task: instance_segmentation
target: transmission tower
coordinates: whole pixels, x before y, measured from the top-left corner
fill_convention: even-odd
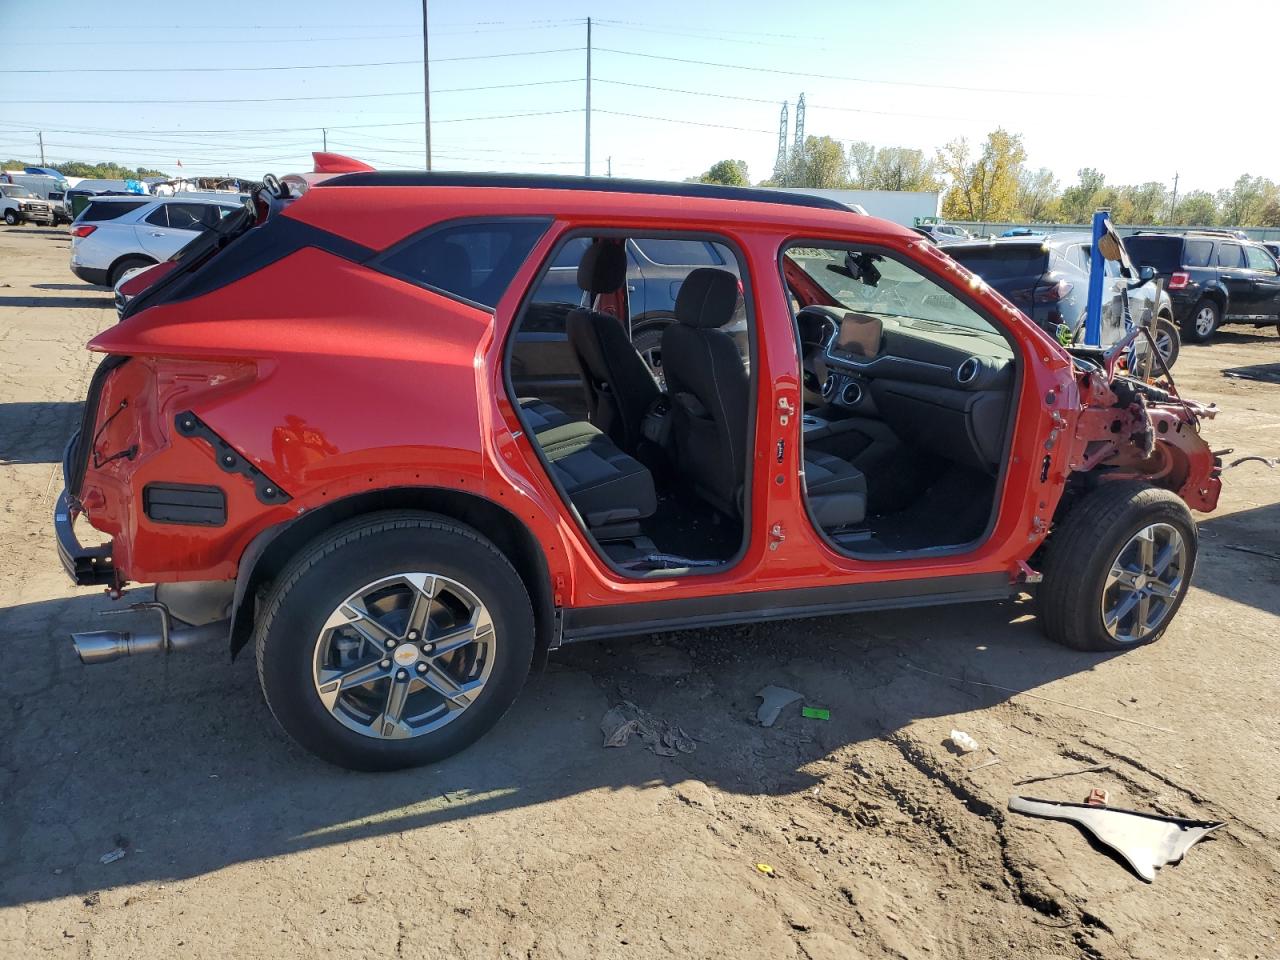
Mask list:
[[[805,96],[802,92],[797,100],[794,140],[791,152],[793,158],[802,156],[805,138]]]
[[[777,154],[773,176],[774,182],[778,185],[785,185],[787,176],[788,119],[788,103],[784,101],[781,110]]]

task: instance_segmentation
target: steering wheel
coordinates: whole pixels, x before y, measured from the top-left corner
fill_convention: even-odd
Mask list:
[[[818,305],[811,305],[802,309],[797,316],[801,339],[801,366],[804,404],[811,407],[823,405],[826,401],[822,395],[822,387],[829,375],[826,359],[826,346],[838,331],[844,311],[834,308]],[[806,339],[806,333],[815,329],[822,331],[817,341]]]

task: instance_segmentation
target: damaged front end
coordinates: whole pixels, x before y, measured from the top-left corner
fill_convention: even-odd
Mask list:
[[[1104,480],[1139,479],[1175,492],[1195,511],[1210,512],[1216,508],[1220,493],[1222,463],[1200,434],[1200,424],[1216,416],[1217,407],[1181,398],[1168,368],[1160,361],[1163,377],[1155,383],[1117,372],[1118,363],[1137,336],[1151,337],[1145,329],[1138,329],[1106,351],[1071,349],[1079,395],[1080,411],[1075,424],[1067,465],[1071,475],[1090,475]],[[1150,351],[1158,357],[1153,342]]]

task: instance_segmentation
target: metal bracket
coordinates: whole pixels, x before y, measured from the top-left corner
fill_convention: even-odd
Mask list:
[[[212,448],[219,467],[226,472],[240,475],[248,479],[254,486],[255,494],[260,502],[269,505],[285,503],[293,498],[250,462],[191,411],[184,411],[175,416],[175,427],[181,435],[206,441]]]

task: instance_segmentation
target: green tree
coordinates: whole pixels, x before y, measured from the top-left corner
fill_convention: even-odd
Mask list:
[[[1249,226],[1261,224],[1263,216],[1271,204],[1280,200],[1280,190],[1275,183],[1262,177],[1254,177],[1246,174],[1239,177],[1231,188],[1219,191],[1217,197],[1222,223],[1228,226]]]
[[[1192,191],[1184,195],[1177,203],[1172,220],[1174,224],[1184,226],[1214,226],[1219,222],[1217,204],[1214,196],[1206,191]]]
[[[1060,215],[1059,182],[1048,168],[1043,167],[1034,171],[1025,169],[1019,173],[1015,205],[1017,218],[1033,222],[1043,223],[1054,221]]]
[[[1101,207],[1111,207],[1116,193],[1107,189],[1105,183],[1105,176],[1095,168],[1084,168],[1078,171],[1079,183],[1064,190],[1061,201],[1062,215],[1065,220],[1072,223],[1090,223],[1093,213]]]
[[[170,175],[163,171],[142,167],[130,168],[111,162],[101,162],[94,164],[81,161],[72,161],[50,164],[38,164],[32,161],[12,159],[4,162],[4,169],[21,169],[26,166],[42,166],[59,171],[63,176],[100,179],[121,179],[166,178]]]
[[[697,182],[727,185],[732,186],[750,186],[750,180],[746,162],[741,160],[727,159],[716,162],[705,172],[697,178]]]
[[[988,134],[981,154],[971,161],[968,143],[963,138],[950,142],[937,154],[936,167],[950,179],[951,184],[943,200],[943,215],[951,218],[982,221],[1010,219],[1015,215],[1019,175],[1026,156],[1021,136],[1000,128]]]
[[[886,147],[875,151],[863,170],[854,180],[854,185],[862,189],[897,191],[930,191],[941,190],[943,185],[937,175],[935,162],[926,157],[922,150],[899,147]],[[850,150],[850,169],[857,169],[861,158],[856,159]]]
[[[829,189],[847,188],[849,184],[849,162],[839,142],[827,136],[807,136],[800,152],[789,159],[788,168],[787,186]]]
[[[1122,187],[1120,192],[1128,205],[1127,215],[1122,222],[1136,224],[1162,224],[1167,213],[1169,200],[1167,190],[1162,182],[1150,181],[1139,185]]]
[[[875,146],[865,141],[856,141],[849,144],[847,151],[848,165],[848,172],[852,187],[859,189],[867,189],[865,185],[871,175],[871,170],[877,151]]]

